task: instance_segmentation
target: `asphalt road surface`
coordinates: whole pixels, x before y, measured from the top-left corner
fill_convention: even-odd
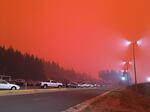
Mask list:
[[[82,89],[80,90],[74,90],[64,91],[56,92],[42,93],[34,94],[10,96],[1,96],[0,99],[0,112],[60,112],[67,109],[68,108],[76,105],[84,101],[101,94],[105,92],[104,91],[96,89]]]

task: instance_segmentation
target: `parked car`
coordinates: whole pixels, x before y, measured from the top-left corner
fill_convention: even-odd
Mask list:
[[[78,87],[83,88],[87,88],[94,87],[94,85],[92,84],[85,83],[83,84],[78,84]]]
[[[6,90],[4,89],[12,90],[16,90],[20,89],[20,86],[15,84],[11,84],[4,80],[0,80],[0,89]]]
[[[41,88],[45,88],[45,89],[49,87],[56,87],[60,88],[63,87],[63,84],[58,82],[54,80],[48,80],[50,81],[42,82],[40,84]]]
[[[71,82],[67,84],[67,88],[77,88],[78,86],[78,84],[76,83]]]
[[[41,81],[37,81],[35,84],[35,86],[40,87],[41,85]]]
[[[26,80],[27,86],[35,86],[36,82],[37,81],[32,80],[28,80],[27,82]]]
[[[25,86],[26,82],[24,79],[16,79],[15,81],[15,85],[16,84],[20,86]]]

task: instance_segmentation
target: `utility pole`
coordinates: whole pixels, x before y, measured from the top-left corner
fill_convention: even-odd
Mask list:
[[[135,48],[136,42],[133,42],[132,45],[133,57],[134,70],[135,83],[136,86],[137,84],[137,78],[136,65],[136,61],[135,52]]]

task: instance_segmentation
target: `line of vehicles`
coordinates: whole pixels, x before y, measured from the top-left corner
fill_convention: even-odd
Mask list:
[[[4,80],[1,80],[0,78],[0,89],[3,89],[16,90],[20,89],[22,86],[33,86],[39,88],[45,88],[43,89],[50,88],[65,88],[63,87],[70,88],[91,88],[98,87],[101,85],[86,83],[84,83],[80,84],[82,83],[77,83],[73,82],[65,83],[58,82],[54,80],[50,80],[46,81],[42,82],[44,81],[33,83],[35,84],[31,84],[31,81],[30,83],[25,81],[26,80],[21,79],[17,79],[14,81],[8,82]]]
[[[41,88],[45,88],[45,89],[49,87],[56,87],[60,88],[64,87],[69,88],[92,88],[100,86],[96,84],[84,83],[81,84],[81,83],[70,82],[65,84],[58,82],[54,80],[49,80],[45,82],[41,82],[40,84]]]

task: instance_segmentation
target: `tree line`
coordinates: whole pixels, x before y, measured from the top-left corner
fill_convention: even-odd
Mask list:
[[[73,69],[66,69],[62,67],[57,63],[54,61],[46,61],[43,59],[38,58],[38,57],[31,54],[25,53],[24,54],[21,52],[12,48],[13,47],[6,48],[3,46],[1,46],[0,49],[0,75],[8,75],[15,79],[19,78],[27,80],[46,80],[51,79],[61,81],[65,81],[82,82],[93,81],[93,78],[89,75],[85,73],[79,73],[77,72]]]

